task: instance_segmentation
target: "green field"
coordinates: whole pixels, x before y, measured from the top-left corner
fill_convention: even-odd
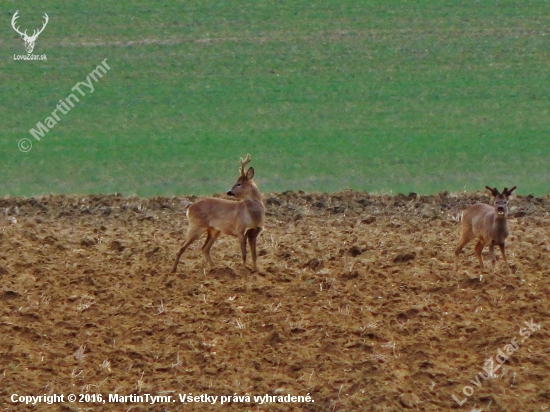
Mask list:
[[[549,194],[550,116],[550,1],[334,1],[177,1],[77,2],[49,0],[35,3],[6,0],[1,4],[0,46],[0,171],[3,176],[0,195],[35,195],[55,193],[114,193],[145,196],[225,192],[237,178],[238,158],[251,152],[257,181],[263,191],[301,190],[330,192],[348,188],[384,193],[480,190],[486,186],[518,186],[518,194]],[[82,81],[105,58],[111,68],[59,123],[38,142],[28,132],[51,113],[60,99],[68,98],[75,83]],[[11,27],[10,20],[17,9],[22,30],[39,28],[45,11],[51,20],[36,42],[35,54],[47,54],[47,61],[14,61],[13,54],[25,54],[24,43]],[[34,147],[27,154],[18,150],[18,140],[29,137]]]

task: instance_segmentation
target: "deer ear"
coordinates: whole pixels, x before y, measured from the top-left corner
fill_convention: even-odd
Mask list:
[[[252,180],[254,176],[254,171],[253,167],[251,167],[247,170],[246,175],[247,180]]]

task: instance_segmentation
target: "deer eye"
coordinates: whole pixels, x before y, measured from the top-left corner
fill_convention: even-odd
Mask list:
[[[241,185],[241,183],[238,183],[237,186],[240,187]]]

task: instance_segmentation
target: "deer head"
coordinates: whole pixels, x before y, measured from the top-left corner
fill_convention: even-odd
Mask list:
[[[251,160],[249,153],[246,158],[241,160],[240,175],[237,181],[230,191],[226,193],[230,196],[233,196],[237,198],[259,198],[259,194],[257,189],[255,185],[252,181],[254,174],[254,170],[251,166],[245,173],[245,167]]]
[[[504,188],[502,193],[499,192],[498,189],[486,186],[486,188],[491,194],[494,198],[494,204],[495,212],[498,217],[505,217],[508,210],[507,205],[507,201],[509,197],[516,188],[516,186],[510,189]]]
[[[27,35],[27,31],[21,32],[17,26],[16,28],[16,20],[19,16],[18,15],[18,10],[13,16],[12,21],[12,26],[15,31],[22,37],[25,42],[25,47],[28,54],[32,53],[35,45],[35,42],[40,33],[44,30],[49,20],[49,16],[45,13],[44,16],[45,20],[41,29],[37,30],[34,30],[32,35],[30,36]]]

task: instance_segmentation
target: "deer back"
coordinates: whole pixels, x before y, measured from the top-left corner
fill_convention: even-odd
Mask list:
[[[245,200],[237,201],[213,198],[205,198],[196,202],[188,208],[187,214],[190,225],[205,227],[211,227],[221,231],[222,233],[235,236],[243,233],[252,228],[263,227],[264,213],[264,208],[261,202]]]

